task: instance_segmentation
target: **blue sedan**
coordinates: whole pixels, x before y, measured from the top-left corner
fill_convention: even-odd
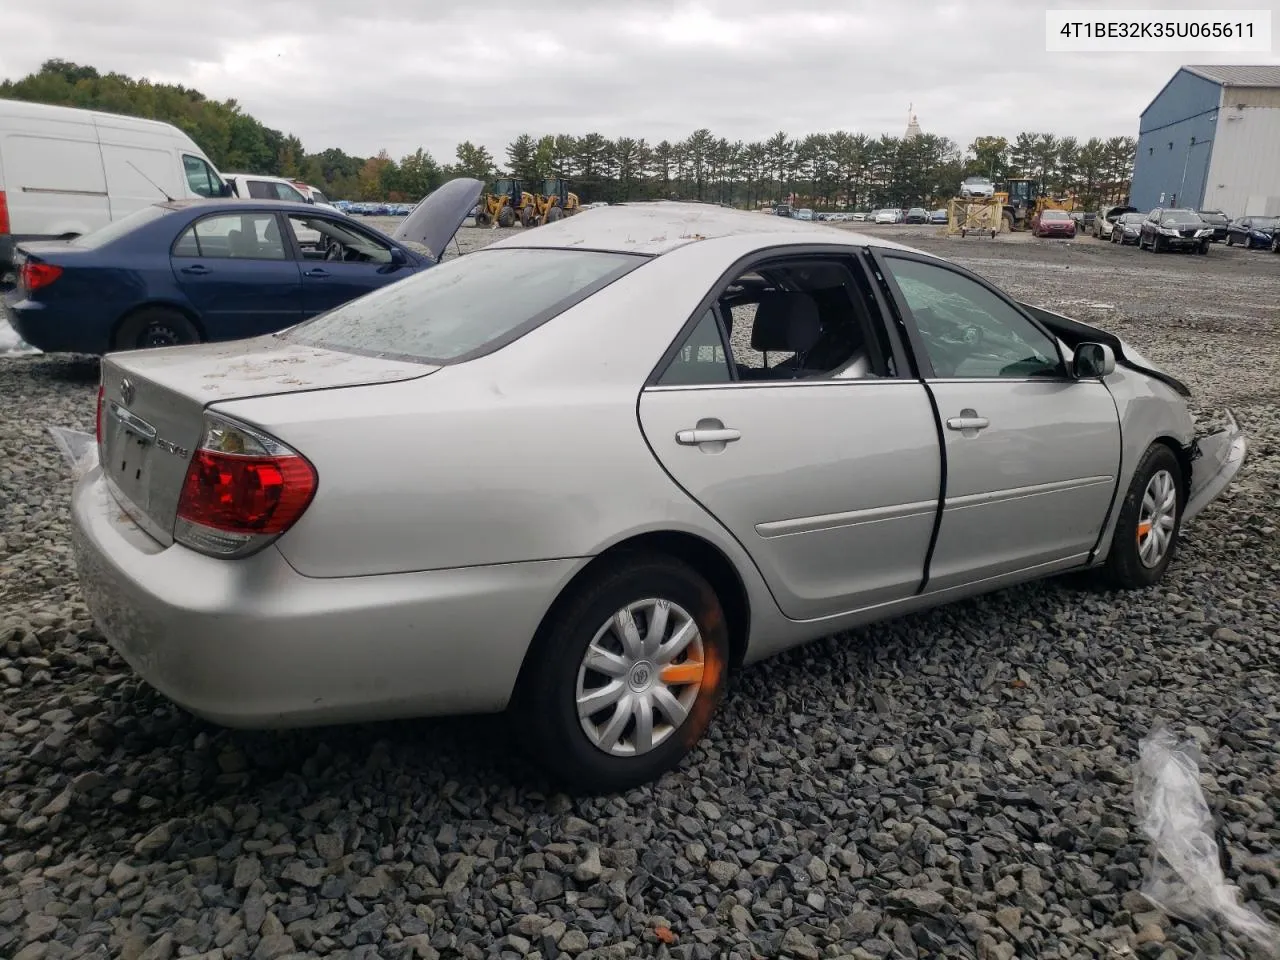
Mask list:
[[[435,264],[483,189],[480,181],[459,177],[428,196],[390,237],[338,212],[307,204],[276,201],[184,200],[153,204],[75,240],[21,244],[16,255],[19,283],[4,298],[5,313],[21,338],[42,351],[96,354],[147,347],[239,339],[281,330]]]
[[[1280,218],[1256,216],[1242,218],[1231,223],[1227,229],[1227,243],[1230,246],[1240,242],[1246,249],[1270,249],[1280,229]]]

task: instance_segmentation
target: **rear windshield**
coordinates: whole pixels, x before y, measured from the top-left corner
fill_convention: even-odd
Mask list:
[[[144,207],[109,223],[101,228],[78,237],[73,242],[75,246],[90,249],[96,249],[109,243],[149,222],[156,220],[173,211],[169,208],[158,204]]]
[[[462,361],[503,346],[644,263],[647,258],[631,254],[571,250],[514,248],[478,251],[425,269],[422,273],[370,293],[280,334],[283,338],[315,346],[370,355],[431,362]]]

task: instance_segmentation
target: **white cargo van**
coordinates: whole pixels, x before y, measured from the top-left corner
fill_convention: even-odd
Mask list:
[[[174,198],[229,196],[230,191],[213,165],[189,137],[174,126],[157,121],[59,106],[0,99],[0,289],[9,283],[14,245],[25,240],[65,238],[85,234],[166,196]]]

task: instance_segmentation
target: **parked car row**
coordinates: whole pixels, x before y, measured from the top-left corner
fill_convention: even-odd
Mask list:
[[[368,202],[354,202],[342,200],[335,203],[336,208],[350,215],[373,216],[408,216],[413,210],[416,204],[400,203]]]

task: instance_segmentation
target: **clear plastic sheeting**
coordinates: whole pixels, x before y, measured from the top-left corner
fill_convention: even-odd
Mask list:
[[[79,479],[96,465],[98,458],[98,450],[95,436],[84,432],[66,428],[51,426],[47,428],[55,443],[69,464],[75,479]]]
[[[1222,870],[1218,845],[1215,840],[1213,820],[1199,782],[1199,753],[1193,741],[1179,742],[1168,729],[1158,723],[1141,743],[1135,781],[1135,807],[1142,829],[1152,843],[1150,871],[1141,891],[1158,908],[1171,916],[1206,925],[1219,921],[1274,953],[1280,950],[1280,931],[1240,902],[1238,888],[1228,882]]]

